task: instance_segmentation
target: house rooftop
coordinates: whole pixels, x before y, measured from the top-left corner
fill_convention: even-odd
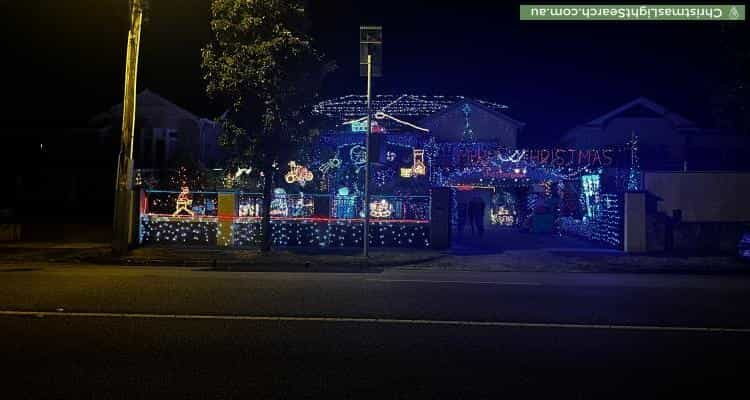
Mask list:
[[[423,95],[404,94],[400,95],[389,94],[374,95],[371,103],[373,113],[382,112],[394,117],[408,121],[418,121],[428,116],[444,110],[468,98],[463,96]],[[314,106],[314,112],[332,119],[337,123],[341,123],[364,117],[367,113],[366,95],[349,95],[323,101]],[[474,100],[485,107],[495,111],[501,111],[508,110],[508,106],[484,100]]]

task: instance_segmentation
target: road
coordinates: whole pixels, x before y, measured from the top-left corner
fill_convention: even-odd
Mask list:
[[[667,397],[678,393],[722,397],[744,387],[750,362],[750,277],[743,275],[717,276],[697,275],[399,271],[354,274],[217,272],[182,268],[126,268],[47,264],[0,267],[0,352],[3,356],[5,389],[14,398],[343,398],[498,398],[502,396],[573,398]]]

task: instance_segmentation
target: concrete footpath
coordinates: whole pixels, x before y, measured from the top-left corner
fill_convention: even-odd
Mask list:
[[[171,266],[188,266],[208,269],[242,271],[288,271],[353,272],[367,270],[374,272],[385,269],[505,272],[510,271],[559,272],[634,272],[657,273],[750,273],[750,264],[731,256],[628,255],[617,251],[597,249],[542,248],[509,250],[492,253],[474,253],[461,248],[445,251],[406,249],[379,249],[372,251],[370,259],[365,262],[359,249],[277,249],[269,254],[261,254],[255,249],[218,249],[210,247],[144,247],[135,249],[127,257],[113,257],[107,244],[98,243],[12,242],[0,244],[0,264],[10,265],[36,263],[64,263],[106,265]]]

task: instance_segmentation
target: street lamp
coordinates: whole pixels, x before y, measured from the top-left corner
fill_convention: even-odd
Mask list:
[[[367,158],[365,166],[364,194],[363,203],[364,216],[363,231],[363,253],[364,257],[368,257],[369,253],[369,219],[370,215],[369,204],[369,179],[371,155],[370,152],[370,142],[372,126],[372,111],[371,107],[372,87],[372,77],[382,77],[382,26],[360,26],[360,76],[367,77],[367,126],[365,142]]]

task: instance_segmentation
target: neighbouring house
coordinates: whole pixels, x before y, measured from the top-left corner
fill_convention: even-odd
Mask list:
[[[747,159],[750,142],[744,137],[715,130],[701,128],[694,122],[645,97],[640,97],[621,106],[593,120],[575,127],[566,133],[560,141],[564,145],[573,148],[593,148],[617,145],[628,142],[633,136],[637,136],[641,166],[645,170],[679,171],[688,170],[744,170],[750,167]]]
[[[750,172],[644,172],[644,186],[653,204],[646,210],[648,251],[711,251],[734,252],[742,234],[750,229],[750,207],[746,200],[750,194]]]
[[[164,169],[172,167],[186,159],[199,162],[206,167],[212,168],[218,165],[222,158],[222,152],[218,145],[217,140],[220,130],[214,121],[199,117],[150,90],[146,89],[137,95],[136,124],[134,143],[134,154],[136,169]],[[98,126],[103,141],[118,143],[122,120],[122,102],[93,118],[92,123]]]

